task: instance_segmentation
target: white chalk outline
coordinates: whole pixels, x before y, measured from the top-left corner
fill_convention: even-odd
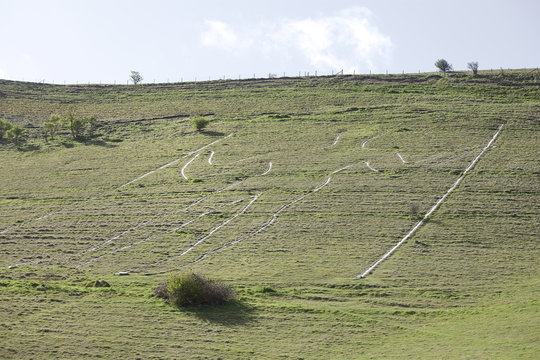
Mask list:
[[[262,172],[261,176],[267,175],[271,170],[272,168],[272,163],[270,160],[269,165],[268,171],[267,169],[263,174]]]
[[[189,153],[162,166],[145,174],[134,179],[122,185],[118,186],[115,190],[121,188],[139,180],[143,178],[160,170],[175,164],[183,158],[185,158],[206,148],[235,134],[234,132],[222,138],[217,140]],[[23,224],[28,224],[37,221],[45,219],[51,216],[65,211],[65,207],[61,209],[44,215],[29,221]],[[98,196],[94,196],[90,198],[82,201],[74,205],[75,207],[80,206],[85,203],[91,200],[99,198]],[[0,234],[3,234],[15,228],[21,227],[20,226],[15,226],[9,227],[1,231],[0,230]]]
[[[203,253],[200,257],[190,262],[176,267],[171,269],[155,272],[145,273],[145,275],[155,275],[162,274],[195,264],[201,261],[209,255],[215,253],[235,244],[254,236],[260,233],[274,223],[278,215],[289,207],[302,200],[309,195],[314,193],[320,190],[329,184],[333,176],[329,176],[325,182],[321,185],[305,194],[284,205],[275,212],[272,215],[269,221],[268,221],[256,230],[248,234],[233,241],[227,243],[207,252]],[[332,172],[331,174],[336,174],[356,164],[351,164]]]
[[[208,163],[211,165],[213,165],[212,160],[212,158],[215,152],[213,151],[211,151],[211,153],[208,159]]]
[[[138,228],[144,225],[153,223],[156,219],[161,218],[164,216],[168,216],[176,214],[182,211],[187,210],[192,207],[198,204],[208,197],[214,194],[220,193],[244,181],[246,180],[244,179],[228,185],[222,188],[200,198],[194,202],[181,209],[161,215],[153,219],[143,221],[110,238],[99,244],[83,252],[95,251],[128,233],[129,232]],[[266,171],[259,176],[266,175],[270,170],[272,164],[270,161],[270,168]],[[344,170],[340,169],[339,171]]]
[[[161,260],[156,262],[152,264],[146,265],[126,271],[122,271],[116,274],[124,274],[133,272],[150,267],[152,267],[175,260],[183,256],[188,253],[201,243],[203,242],[223,227],[236,218],[244,213],[263,193],[259,193],[259,194],[252,196],[252,200],[243,208],[238,212],[229,218],[213,229],[208,233],[204,236],[200,238],[194,243],[186,250],[180,254],[167,259]]]
[[[132,247],[152,240],[173,232],[179,230],[192,223],[198,219],[214,212],[221,209],[226,206],[233,205],[246,200],[250,197],[230,202],[209,210],[185,222],[178,226],[168,230],[163,233],[152,235],[144,239],[140,240],[134,242],[116,249],[112,250],[107,253],[94,257],[80,264],[76,265],[76,268],[87,265],[107,255],[109,255],[126,250]],[[136,227],[132,227],[120,235],[124,235],[127,231],[131,230]],[[104,242],[101,246],[105,246]]]
[[[119,188],[121,188],[139,180],[143,178],[160,170],[175,164],[181,160],[182,159],[190,156],[201,151],[202,150],[219,142],[235,134],[233,133],[230,134],[224,137],[206,145],[183,156],[179,158],[174,160],[169,163],[162,166],[145,174],[134,179],[118,187]]]
[[[380,134],[372,138],[366,140],[362,143],[361,148],[364,149],[366,144],[369,143],[367,142],[375,139],[381,136],[380,135]]]
[[[184,172],[188,165],[189,165],[201,154],[199,153],[197,154],[183,166],[181,170],[181,174],[184,179],[188,180],[188,178],[185,174]]]
[[[413,228],[408,234],[391,249],[365,271],[361,274],[357,275],[357,279],[362,278],[366,276],[372,271],[383,261],[387,258],[408,239],[413,235],[416,231],[439,206],[450,193],[454,190],[464,177],[473,167],[484,153],[488,149],[498,136],[504,124],[501,124],[495,134],[492,138],[479,154],[471,163],[465,170],[457,180],[450,188],[436,203],[424,216]]]
[[[338,142],[342,133],[338,133],[338,134],[335,140],[331,146],[329,147],[331,148],[335,146]]]
[[[402,163],[406,164],[404,163],[407,163],[403,158],[400,153],[396,152],[396,154],[402,162]]]
[[[375,172],[379,172],[379,171],[371,166],[369,162],[366,161],[365,163],[367,167],[371,170]]]

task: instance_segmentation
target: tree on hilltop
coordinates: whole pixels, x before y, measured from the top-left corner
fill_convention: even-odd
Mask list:
[[[452,65],[448,63],[445,59],[440,59],[435,62],[435,65],[439,70],[444,72],[444,76],[446,76],[446,72],[448,71],[452,71],[453,69]]]
[[[474,76],[476,76],[478,71],[479,66],[478,62],[469,62],[467,65],[467,67],[471,70],[472,70]]]
[[[141,82],[143,79],[142,75],[137,71],[133,71],[132,69],[130,77],[131,80],[135,85]]]

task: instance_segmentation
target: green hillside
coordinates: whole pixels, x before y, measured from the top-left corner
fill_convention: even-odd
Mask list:
[[[0,117],[27,128],[28,140],[18,147],[0,139],[0,358],[27,359],[71,358],[292,359],[532,359],[540,352],[539,169],[540,72],[533,69],[479,74],[452,73],[445,79],[436,74],[317,77],[120,86],[96,85],[64,86],[0,80]],[[237,291],[237,302],[179,310],[153,295],[153,290],[171,274],[192,271],[229,284]],[[73,139],[65,128],[54,139],[44,140],[41,126],[54,113],[63,114],[70,108],[80,116],[96,116],[99,126],[94,135]],[[456,187],[408,240],[365,278],[356,278],[402,239],[445,194],[503,125],[500,134]],[[211,120],[205,131],[194,131],[190,123],[195,116]],[[106,280],[111,287],[86,286],[95,280]]]

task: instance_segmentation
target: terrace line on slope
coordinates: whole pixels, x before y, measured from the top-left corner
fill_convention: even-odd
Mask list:
[[[228,205],[233,205],[246,200],[247,198],[236,200],[209,210],[201,214],[196,217],[189,220],[178,226],[168,230],[165,233],[153,235],[144,239],[140,240],[113,250],[109,252],[92,258],[76,266],[77,268],[83,266],[87,265],[107,255],[112,254],[126,250],[134,246],[150,241],[159,237],[173,232],[179,230],[192,223],[196,220],[221,209]],[[125,232],[121,234],[122,236]]]
[[[504,124],[501,124],[496,132],[492,138],[475,159],[471,163],[465,170],[457,180],[450,188],[424,216],[413,228],[408,234],[391,249],[378,260],[374,264],[361,274],[357,275],[357,278],[364,278],[371,272],[383,261],[387,258],[408,239],[413,235],[416,231],[427,219],[439,206],[450,193],[454,190],[464,177],[468,171],[470,171],[480,158],[496,139],[501,131]]]
[[[301,196],[284,205],[271,215],[271,219],[257,229],[247,235],[246,235],[235,240],[220,246],[203,254],[198,258],[188,263],[171,269],[155,272],[144,273],[149,276],[167,273],[199,262],[206,258],[207,256],[222,250],[242,241],[254,236],[260,233],[274,223],[278,215],[289,207],[302,200],[309,195],[314,193],[320,190],[329,184],[332,178],[331,174],[324,183],[316,188]],[[331,172],[332,175],[343,171],[348,168],[352,167],[355,164],[351,164]],[[126,274],[129,272],[121,272],[120,274]]]
[[[174,215],[182,211],[187,210],[192,207],[198,204],[211,195],[220,193],[244,181],[246,180],[244,179],[228,185],[211,193],[201,197],[192,203],[183,208],[182,209],[163,214],[156,218],[143,221],[106,240],[103,242],[85,251],[94,251],[121,237],[129,232],[138,228],[144,225],[151,224],[157,219],[166,216]],[[268,174],[272,166],[270,161],[270,166],[268,170],[259,175],[262,176]]]
[[[180,254],[167,259],[161,260],[152,264],[143,266],[133,269],[127,271],[123,271],[116,274],[123,274],[133,272],[146,268],[156,266],[160,264],[172,261],[181,257],[188,253],[192,250],[198,245],[207,239],[211,236],[216,232],[233,220],[244,213],[262,194],[262,192],[252,197],[253,199],[243,208],[238,212],[229,218],[213,229],[207,234],[199,239],[186,250]]]
[[[198,152],[227,138],[235,134],[233,132],[225,137],[217,140],[202,147],[187,154],[180,158],[174,160],[156,169],[151,171],[128,182],[116,188],[117,189],[121,188],[139,180],[143,178],[160,170],[173,165],[180,161],[183,158],[189,157],[193,154]],[[45,219],[49,217],[58,214],[65,209],[60,209],[62,210],[55,211],[44,215],[31,221],[37,221]],[[85,203],[98,197],[94,196],[75,205],[76,206],[80,206]],[[17,227],[8,227],[0,232],[1,235]],[[28,224],[29,222],[25,223]]]
[[[119,188],[126,186],[160,170],[175,164],[181,160],[182,159],[190,156],[200,151],[221,141],[235,134],[233,132],[225,137],[217,140],[204,146],[185,155],[177,159],[173,160],[173,161],[158,168],[149,172],[130,181],[118,187]]]

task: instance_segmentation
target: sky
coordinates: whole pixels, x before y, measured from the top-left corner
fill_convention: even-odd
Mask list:
[[[309,74],[327,75],[341,70],[353,74],[419,72],[435,71],[434,62],[443,57],[457,70],[465,70],[468,62],[477,61],[480,69],[535,68],[540,67],[540,0],[462,0],[448,1],[426,0],[287,0],[189,0],[0,0],[0,79],[39,81],[50,83],[127,83],[131,70],[140,72],[146,82],[202,81],[207,80],[278,76],[295,76]]]

